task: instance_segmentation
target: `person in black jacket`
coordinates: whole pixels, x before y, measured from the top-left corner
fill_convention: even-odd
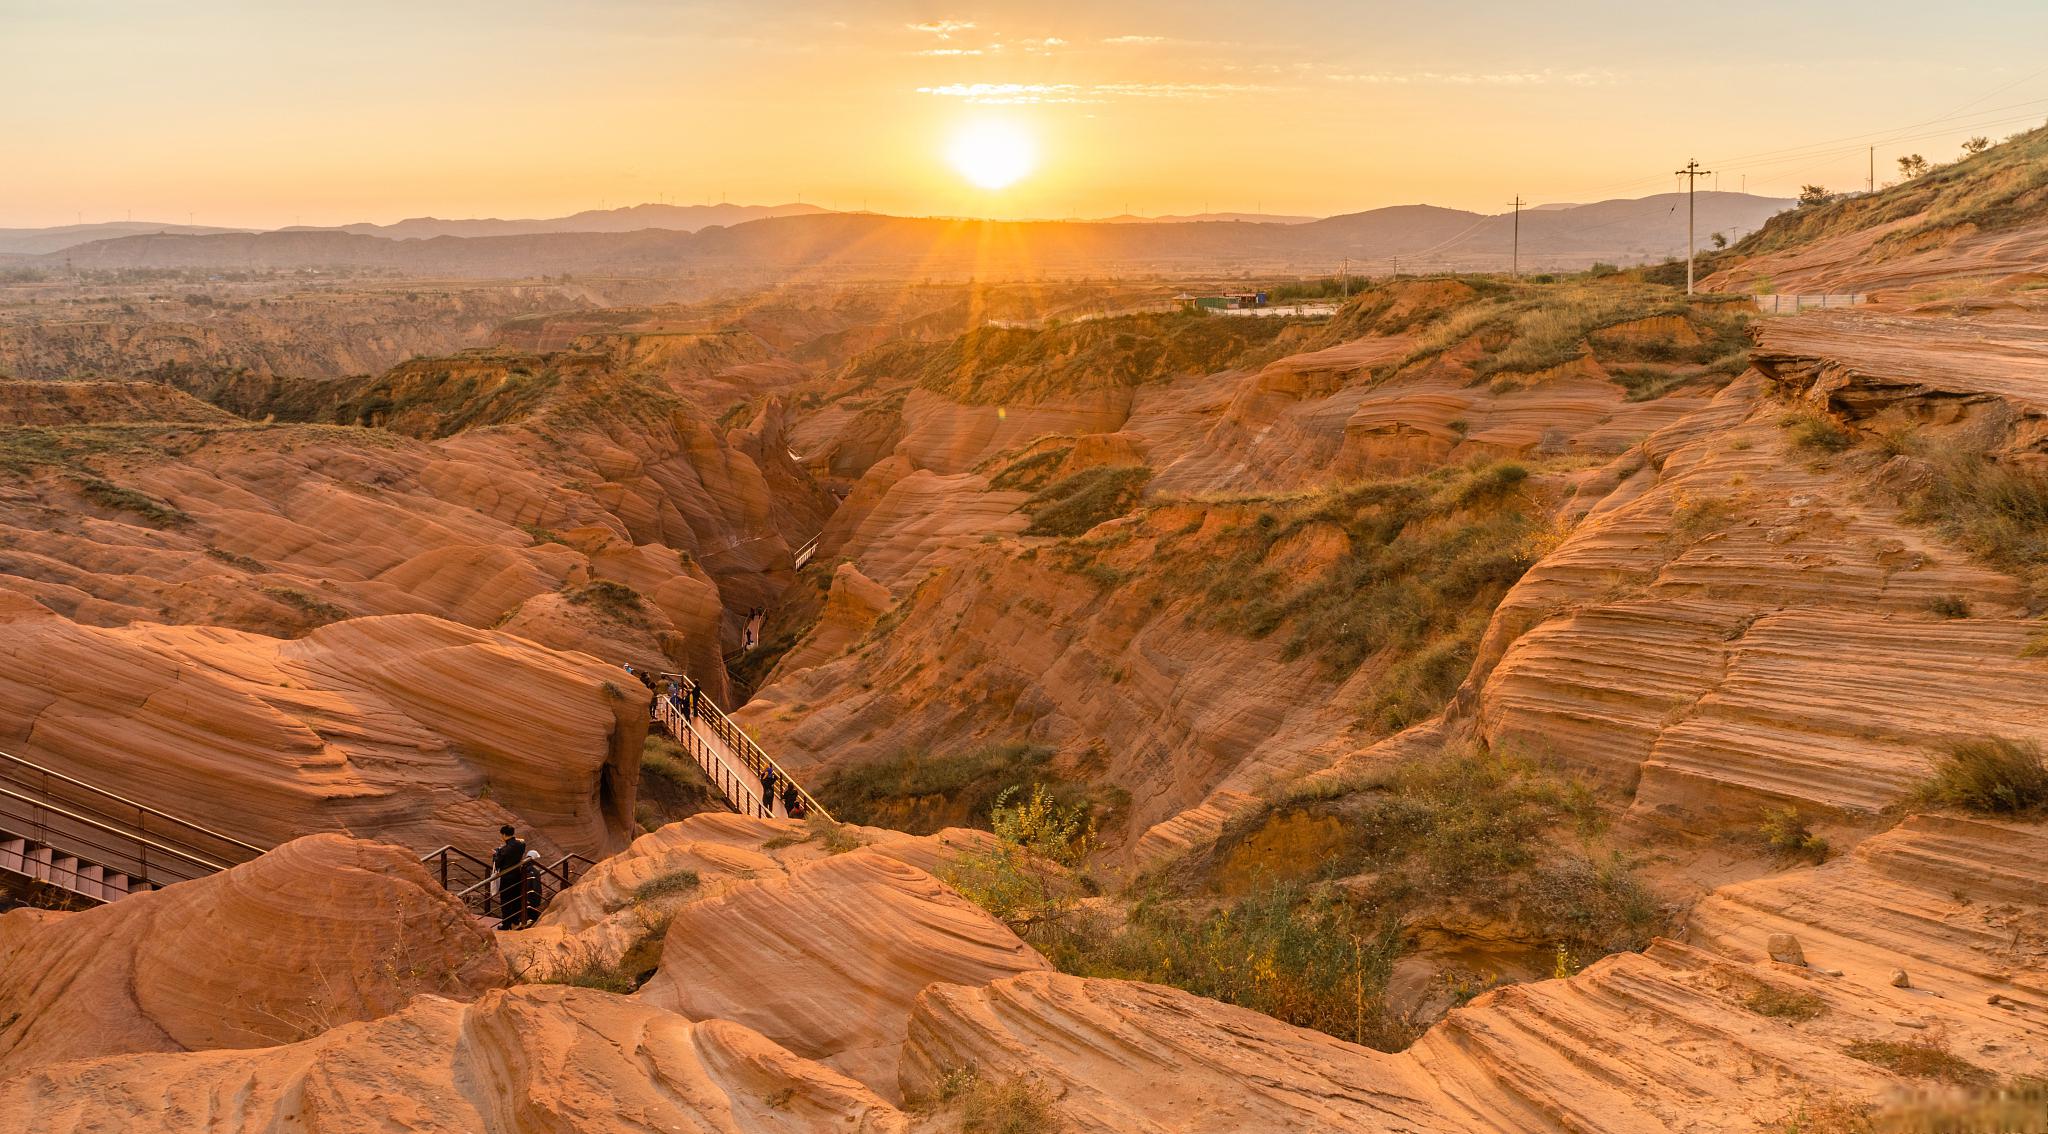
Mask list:
[[[515,928],[526,918],[528,895],[521,870],[527,854],[527,845],[516,836],[515,827],[506,825],[500,828],[505,841],[492,853],[493,880],[492,891],[496,897],[500,915],[500,928],[508,929]]]

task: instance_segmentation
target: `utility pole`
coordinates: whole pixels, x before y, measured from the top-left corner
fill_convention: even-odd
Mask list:
[[[1512,203],[1514,211],[1513,218],[1513,250],[1511,262],[1511,276],[1519,279],[1519,210],[1525,203],[1518,194]]]
[[[1349,275],[1348,268],[1349,260],[1347,256],[1343,261],[1342,276],[1343,283],[1342,288],[1343,297],[1348,300],[1349,288]]]
[[[1699,177],[1711,175],[1711,171],[1701,170],[1696,158],[1688,161],[1688,166],[1676,172],[1677,176],[1687,177],[1688,213],[1687,296],[1694,294],[1694,269],[1695,219],[1694,200],[1696,192],[1696,182]]]
[[[1867,179],[1867,186],[1866,193],[1874,193],[1874,145],[1869,147],[1868,153],[1869,159],[1869,167]]]

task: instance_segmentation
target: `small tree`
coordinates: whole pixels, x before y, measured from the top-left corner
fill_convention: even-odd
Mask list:
[[[1981,136],[1974,136],[1962,143],[1962,151],[1965,156],[1973,156],[1982,153],[1989,148],[1991,144],[1988,138]]]
[[[1726,248],[1729,242],[1726,236],[1720,232],[1716,232],[1711,235],[1711,243],[1716,250]]]
[[[1082,865],[1095,848],[1095,829],[1086,805],[1062,806],[1042,784],[1035,784],[1029,796],[1013,804],[1016,788],[1007,789],[997,797],[990,817],[996,843],[988,850],[961,854],[940,875],[961,894],[1016,930],[1061,919],[1071,911],[1081,891],[1072,871]]]
[[[1909,180],[1922,175],[1929,169],[1929,164],[1926,158],[1919,154],[1915,153],[1899,157],[1897,161],[1902,177]]]
[[[1830,193],[1823,185],[1803,185],[1798,197],[1798,204],[1803,207],[1808,206],[1815,206],[1827,203],[1830,198]]]

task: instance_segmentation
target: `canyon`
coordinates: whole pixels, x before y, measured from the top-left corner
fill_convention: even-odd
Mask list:
[[[0,917],[0,1125],[25,1131],[314,1130],[1855,1131],[2042,1103],[2048,1042],[2048,800],[2027,796],[2048,725],[2048,128],[1889,189],[1788,210],[1705,262],[1698,296],[1667,264],[1628,271],[1347,280],[1330,316],[1249,318],[1162,309],[1223,274],[1138,281],[526,279],[586,265],[496,244],[468,265],[521,264],[521,280],[339,279],[22,284],[0,334],[0,752],[247,844],[224,868],[99,904],[34,890]],[[660,722],[638,673],[686,678],[828,808],[804,819],[734,814]],[[528,927],[498,928],[429,869],[437,847],[487,857],[505,823],[545,855],[591,862]],[[793,217],[698,234],[801,262],[829,217]],[[1763,315],[1761,289],[1861,296],[1844,309]],[[1969,759],[2004,761],[2006,796],[1956,787]],[[605,256],[667,257],[673,238],[613,233]],[[895,227],[869,237],[878,265],[909,244]],[[273,234],[369,249],[372,235]]]

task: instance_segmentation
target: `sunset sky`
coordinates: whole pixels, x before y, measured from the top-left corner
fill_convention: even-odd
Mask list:
[[[1863,181],[1865,140],[1878,143],[1879,176],[1904,151],[1946,160],[1969,133],[2001,137],[2048,118],[2048,4],[2038,0],[1713,5],[1580,0],[1569,2],[1041,2],[1037,3],[417,0],[407,3],[0,1],[0,227],[134,219],[262,226],[396,220],[408,216],[547,216],[645,201],[815,204],[911,214],[1054,216],[1244,210],[1322,215],[1420,201],[1495,213],[1517,192],[1530,201],[1583,201],[1667,191],[1689,155],[1720,171],[1720,187],[1790,196],[1803,181],[1845,188]],[[1004,191],[977,189],[947,161],[956,133],[992,123],[1030,141],[1036,168]]]

